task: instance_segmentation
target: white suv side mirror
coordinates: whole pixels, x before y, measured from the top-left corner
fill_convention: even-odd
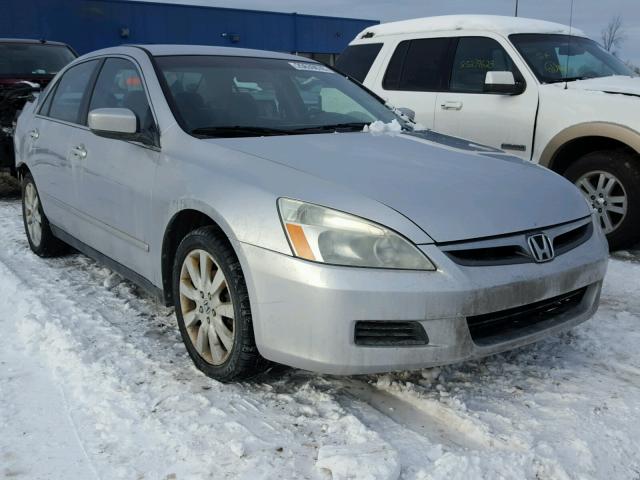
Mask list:
[[[514,95],[521,94],[524,90],[524,85],[522,84],[516,83],[513,73],[510,71],[490,71],[486,73],[484,89],[485,93],[492,93]]]

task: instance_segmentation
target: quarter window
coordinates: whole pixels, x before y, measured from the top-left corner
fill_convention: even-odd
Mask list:
[[[131,61],[121,58],[110,58],[105,61],[98,77],[91,100],[89,110],[104,108],[126,108],[132,111],[137,117],[139,130],[143,132],[150,130],[154,124],[153,116],[144,89],[142,79],[136,67]]]
[[[507,53],[496,40],[485,37],[464,37],[459,39],[453,62],[450,84],[450,90],[457,92],[482,93],[484,89],[486,73],[490,71],[511,71],[517,81],[522,81],[522,77]]]
[[[92,60],[74,66],[65,72],[58,84],[49,108],[48,116],[52,118],[78,124],[82,123],[81,118],[83,100],[85,97],[98,61]]]
[[[336,63],[336,67],[338,70],[362,83],[365,79],[372,65],[379,53],[382,47],[382,43],[370,43],[372,44],[353,45],[348,47],[339,57]]]
[[[436,38],[432,39],[420,39],[400,42],[390,62],[383,81],[383,88],[387,90],[418,91],[440,91],[445,87],[447,79],[447,70],[448,54],[451,40],[447,38]]]

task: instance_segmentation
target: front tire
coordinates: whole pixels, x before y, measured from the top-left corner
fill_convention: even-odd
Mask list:
[[[581,157],[566,170],[565,176],[577,186],[596,212],[609,243],[610,249],[615,250],[632,247],[640,241],[640,158],[636,155],[622,150],[617,151],[598,151],[589,153]]]
[[[196,367],[208,376],[220,381],[227,382],[251,377],[260,373],[267,367],[267,363],[261,356],[256,348],[248,293],[242,269],[235,253],[224,237],[214,227],[201,227],[188,234],[179,245],[173,267],[173,294],[176,314],[181,335],[187,350]]]
[[[26,173],[22,180],[22,203],[23,221],[30,249],[37,255],[41,257],[51,257],[60,255],[66,251],[66,245],[60,240],[54,236],[51,230],[49,222],[44,213],[38,191],[32,176],[30,173]]]

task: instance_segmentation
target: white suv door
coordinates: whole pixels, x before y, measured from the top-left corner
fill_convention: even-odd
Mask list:
[[[393,47],[393,52],[386,68],[381,71],[376,79],[372,89],[387,102],[396,107],[406,107],[412,109],[416,114],[416,121],[428,128],[434,128],[434,114],[438,92],[445,88],[447,79],[448,59],[450,52],[451,38],[421,38],[401,41]]]
[[[454,38],[454,51],[447,90],[439,93],[436,100],[434,131],[456,136],[507,151],[524,159],[530,160],[538,99],[537,85],[527,72],[521,73],[512,58],[498,41],[492,38],[476,36]],[[523,82],[524,91],[518,95],[488,93],[484,92],[485,78],[488,71],[511,71],[517,82]]]

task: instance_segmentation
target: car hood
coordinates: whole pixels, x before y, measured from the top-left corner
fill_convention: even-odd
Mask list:
[[[640,77],[618,76],[605,77],[582,80],[575,81],[567,83],[567,88],[577,90],[598,91],[608,93],[633,95],[640,96]],[[553,84],[564,88],[564,83]]]
[[[571,221],[589,214],[586,203],[577,189],[562,177],[545,169],[492,149],[482,147],[453,138],[427,132],[423,134],[378,135],[357,132],[349,133],[261,137],[210,140],[219,145],[279,163],[334,183],[387,205],[410,219],[421,228],[436,242],[448,242],[500,235],[535,229]]]

